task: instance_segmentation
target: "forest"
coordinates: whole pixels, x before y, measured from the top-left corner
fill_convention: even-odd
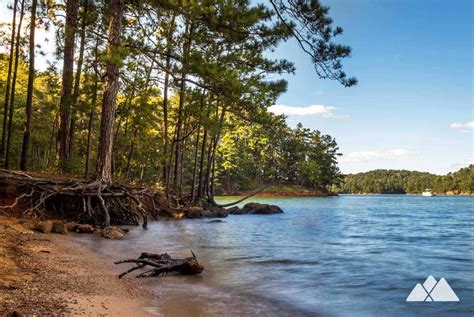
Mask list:
[[[269,57],[281,43],[290,40],[296,41],[314,65],[315,78],[333,80],[346,87],[357,84],[357,80],[346,75],[342,68],[342,60],[351,54],[350,47],[336,42],[343,29],[334,25],[327,7],[316,1],[294,1],[272,0],[264,4],[254,4],[247,0],[190,1],[112,1],[76,0],[58,1],[14,0],[10,7],[12,20],[1,27],[0,84],[3,106],[2,141],[0,151],[2,164],[5,169],[17,169],[47,173],[109,185],[113,183],[144,184],[165,190],[167,194],[179,196],[186,195],[193,201],[213,196],[216,189],[237,190],[265,183],[294,184],[325,190],[340,182],[341,174],[337,166],[338,146],[331,136],[301,127],[289,128],[284,117],[266,111],[286,89],[287,83],[279,76],[296,72],[293,63],[285,59],[273,59]],[[56,46],[55,56],[46,70],[35,69],[35,59],[42,58],[44,45]],[[37,30],[54,32],[56,43],[37,43],[34,38]]]
[[[462,168],[455,172],[442,176],[424,172],[401,170],[378,170],[362,173],[352,174],[345,176],[342,184],[338,189],[339,192],[356,194],[365,193],[391,194],[419,194],[427,189],[431,189],[434,193],[444,194],[448,193],[457,194],[470,194],[474,193],[474,165],[469,165],[468,167]]]

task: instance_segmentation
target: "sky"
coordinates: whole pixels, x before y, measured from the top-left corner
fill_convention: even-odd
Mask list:
[[[288,81],[288,91],[278,99],[277,105],[271,108],[274,112],[288,114],[288,123],[293,126],[300,122],[306,127],[319,130],[336,138],[343,155],[338,162],[343,173],[352,173],[378,169],[402,169],[426,171],[442,175],[474,162],[473,69],[473,0],[320,0],[324,4],[330,6],[330,15],[337,25],[343,26],[344,34],[337,40],[352,47],[352,57],[344,61],[344,68],[349,75],[358,77],[359,83],[356,87],[345,88],[336,82],[318,79],[309,58],[297,48],[297,43],[290,41],[279,48],[275,55],[294,61],[297,74],[285,76]]]
[[[474,162],[474,134],[473,39],[473,0],[320,0],[324,4],[330,6],[330,15],[345,31],[337,40],[352,47],[352,58],[344,60],[344,70],[351,76],[356,76],[359,81],[358,86],[346,88],[336,82],[318,79],[308,56],[299,49],[295,40],[282,44],[272,56],[286,58],[295,63],[297,74],[283,76],[288,82],[288,91],[269,109],[275,113],[288,115],[287,122],[294,127],[299,121],[306,127],[319,130],[336,138],[343,156],[339,160],[339,165],[343,173],[356,173],[380,168],[417,170],[441,174],[454,171]],[[37,38],[48,58],[52,57],[54,39],[45,43],[46,33],[39,30]],[[5,9],[10,0],[0,0],[0,22],[11,20],[11,11]],[[46,58],[38,58],[37,67],[43,70],[47,65]]]

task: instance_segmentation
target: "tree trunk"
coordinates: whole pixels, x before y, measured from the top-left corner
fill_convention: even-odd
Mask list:
[[[102,108],[97,168],[97,180],[106,184],[112,184],[112,165],[113,128],[115,117],[116,97],[118,92],[120,64],[116,61],[120,59],[118,50],[120,45],[121,27],[121,20],[125,4],[125,0],[110,0],[108,8],[110,16],[108,36],[107,58],[105,74],[105,81]]]
[[[86,180],[89,179],[90,165],[90,155],[91,141],[91,137],[92,127],[94,115],[94,110],[92,107],[89,114],[88,125],[87,144],[86,149],[85,168],[84,177]]]
[[[195,201],[196,187],[195,189],[196,184],[197,170],[198,156],[199,148],[200,134],[201,126],[199,125],[197,133],[195,146],[194,159],[193,174],[191,186],[191,201],[193,202]]]
[[[137,136],[138,132],[138,126],[137,126],[134,131],[131,143],[130,148],[127,159],[126,174],[126,178],[129,179],[130,172],[131,166],[131,160],[134,152],[135,144],[135,140]]]
[[[36,18],[36,14],[37,0],[32,0],[31,15],[30,29],[29,50],[29,72],[28,76],[27,97],[25,109],[26,115],[25,127],[24,132],[22,148],[21,156],[20,169],[24,171],[27,171],[27,166],[29,151],[30,139],[31,121],[32,109],[33,87],[35,72],[35,36]]]
[[[86,180],[89,179],[90,163],[90,152],[91,146],[92,128],[94,116],[94,112],[96,107],[98,92],[99,71],[98,66],[98,53],[99,39],[97,36],[96,40],[94,54],[95,54],[94,69],[94,84],[92,100],[92,104],[89,115],[88,126],[87,145],[86,152],[86,156],[85,169],[84,176]]]
[[[66,0],[66,19],[64,39],[64,52],[63,61],[62,84],[60,103],[60,121],[58,133],[58,152],[59,166],[63,171],[67,171],[69,160],[68,141],[70,114],[73,101],[72,95],[73,75],[74,60],[75,40],[75,35],[77,24],[77,15],[79,4],[79,0]]]
[[[220,131],[223,121],[225,114],[225,108],[224,106],[220,118],[218,131],[211,138],[208,150],[207,160],[206,173],[204,183],[204,192],[208,197],[212,197],[211,190],[211,178],[212,168],[214,164],[215,154],[216,149]],[[219,113],[219,109],[220,101],[218,100],[216,104],[216,108],[215,116],[217,117]]]
[[[45,155],[45,161],[44,165],[48,168],[50,167],[50,158],[55,137],[56,130],[58,127],[59,116],[59,112],[60,111],[56,110],[55,118],[54,118],[50,136],[49,144]]]
[[[169,142],[168,129],[168,99],[169,77],[170,75],[168,71],[171,65],[171,50],[172,42],[173,28],[175,20],[175,16],[173,15],[170,25],[171,25],[167,35],[167,51],[168,55],[166,58],[166,62],[165,66],[167,71],[165,73],[164,83],[163,100],[163,131],[164,143],[162,159],[163,171],[162,180],[165,186],[165,190],[168,197],[169,195],[169,174],[170,170],[169,165],[167,161]]]
[[[207,152],[207,158],[206,171],[203,188],[203,192],[205,196],[209,196],[209,188],[210,178],[211,168],[212,152],[214,141],[214,137],[210,138],[210,141]]]
[[[86,151],[85,173],[84,177],[86,178],[84,179],[89,179],[90,164],[90,151],[91,147],[92,127],[93,123],[95,106],[97,101],[98,87],[98,74],[96,74],[95,79],[94,89],[92,101],[92,106],[90,110],[88,124],[87,146]]]
[[[8,123],[8,130],[5,155],[4,166],[7,170],[9,168],[11,139],[12,135],[13,125],[13,117],[15,96],[16,84],[18,65],[19,64],[20,42],[21,27],[24,15],[24,0],[22,0],[20,10],[20,17],[17,31],[15,47],[15,61],[13,73],[11,92],[10,100],[9,104]]]
[[[215,170],[216,152],[218,143],[224,122],[226,110],[226,105],[222,106],[222,110],[219,121],[219,126],[216,134],[214,139],[214,143],[213,147],[211,160],[212,162],[212,170],[210,183],[210,187],[209,194],[211,199],[213,199],[214,195],[214,188],[215,174]]]
[[[83,9],[81,20],[80,39],[79,55],[77,63],[76,74],[74,80],[74,85],[72,98],[71,109],[71,115],[68,134],[68,158],[72,158],[75,131],[76,121],[77,103],[79,95],[80,83],[82,68],[84,58],[85,42],[86,36],[85,30],[87,23],[87,16],[89,7],[88,0],[84,0]]]
[[[200,164],[199,170],[198,185],[198,194],[197,198],[199,199],[203,197],[205,192],[204,175],[205,177],[204,172],[205,152],[208,133],[208,131],[207,127],[204,127],[204,131],[202,143],[201,147]],[[207,121],[209,120],[213,101],[213,96],[212,94],[209,98],[209,103],[208,108],[206,114]]]
[[[183,135],[179,141],[181,142],[181,155],[179,165],[179,169],[178,176],[179,174],[178,185],[178,190],[177,195],[181,196],[183,189],[183,181],[184,153],[186,149],[187,139],[192,131],[188,132],[189,126],[190,117],[189,114],[189,106],[185,108],[184,115],[184,120],[183,124],[184,130]]]
[[[9,63],[5,93],[4,107],[3,120],[2,137],[0,149],[0,154],[3,158],[5,154],[5,150],[7,131],[7,121],[9,105],[10,89],[11,77],[12,73],[13,59],[15,43],[16,18],[18,4],[18,0],[15,0],[13,4],[13,10],[12,27],[10,47]]]
[[[173,188],[175,193],[180,193],[181,189],[179,185],[182,175],[180,174],[181,168],[182,154],[182,146],[181,142],[182,128],[183,115],[182,115],[184,106],[186,85],[185,81],[187,73],[186,68],[187,62],[186,60],[189,54],[190,48],[191,47],[192,29],[193,27],[186,23],[185,32],[186,37],[183,44],[183,59],[182,68],[179,97],[178,113],[177,118],[175,146],[175,154],[174,177],[174,184]]]
[[[164,141],[162,165],[163,165],[163,173],[162,177],[165,187],[167,192],[169,188],[168,180],[169,168],[167,162],[167,157],[169,144],[168,129],[168,109],[167,105],[168,101],[168,93],[169,77],[169,73],[166,73],[165,76],[164,86],[163,107],[163,133]],[[169,66],[170,58],[171,57],[167,57],[167,66]]]
[[[125,127],[124,132],[122,135],[125,140],[127,135],[128,129],[128,120],[129,122],[128,110],[135,95],[136,86],[135,85],[136,81],[133,82],[133,87],[126,100],[122,107],[126,116],[122,115],[120,116],[118,121],[116,127],[113,138],[112,153],[112,176],[119,170],[116,163],[116,158],[121,156],[121,153],[119,144],[120,128],[121,128],[123,119],[125,118]],[[135,79],[137,76],[135,74]]]

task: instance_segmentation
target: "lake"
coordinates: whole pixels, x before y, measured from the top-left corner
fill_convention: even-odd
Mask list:
[[[75,235],[74,239],[104,256],[110,261],[130,257],[137,257],[142,251],[158,253],[167,252],[176,257],[188,257],[192,249],[206,269],[200,276],[170,276],[140,280],[161,299],[156,306],[147,308],[151,312],[173,316],[241,316],[420,316],[474,316],[474,196],[450,196],[428,197],[401,195],[343,195],[338,197],[314,198],[254,198],[250,200],[280,205],[285,213],[274,215],[248,215],[230,216],[219,223],[209,223],[209,219],[188,219],[180,221],[160,221],[150,223],[148,231],[133,227],[126,240],[108,241],[89,235]],[[444,277],[459,298],[460,302],[405,302],[406,298],[417,283],[422,283],[430,274],[437,279]],[[232,201],[235,197],[220,198],[219,202]],[[123,265],[118,271],[129,267]]]

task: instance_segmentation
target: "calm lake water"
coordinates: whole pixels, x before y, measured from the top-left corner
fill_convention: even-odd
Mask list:
[[[107,257],[108,261],[137,256],[143,251],[158,253],[167,252],[174,256],[187,256],[191,248],[206,268],[201,276],[172,276],[139,280],[152,289],[160,300],[155,307],[149,307],[148,311],[173,316],[239,316],[420,316],[474,316],[474,197],[428,197],[397,195],[358,196],[346,195],[330,198],[257,198],[251,200],[280,205],[285,214],[265,216],[261,215],[230,216],[219,223],[208,223],[209,219],[153,222],[148,230],[133,228],[125,241],[106,241],[90,235],[76,235],[74,239]],[[414,303],[404,301],[416,283],[421,283],[430,275],[446,278],[461,302]],[[233,200],[235,198],[221,198],[220,202]]]

